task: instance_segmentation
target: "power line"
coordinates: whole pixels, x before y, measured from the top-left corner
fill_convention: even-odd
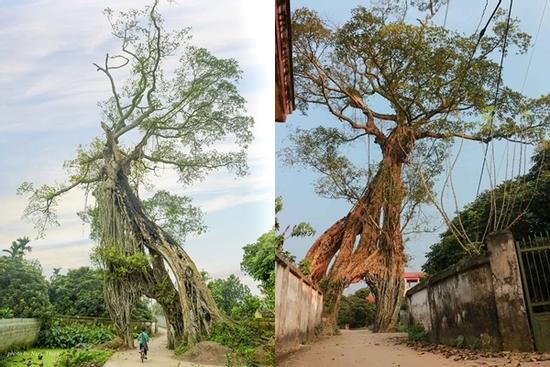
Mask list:
[[[450,0],[448,0],[446,5],[446,9],[445,14],[443,27],[445,28],[447,23],[448,13],[449,12]]]
[[[490,136],[494,135],[493,134],[493,129],[494,119],[498,105],[498,99],[500,90],[502,75],[503,65],[506,52],[506,48],[508,39],[508,31],[509,33],[511,15],[513,4],[513,0],[510,0],[510,4],[508,13],[507,18],[505,31],[501,55],[496,89],[495,93],[494,102],[494,107],[491,112],[490,119]],[[492,141],[487,143],[484,154],[484,157],[476,194],[477,197],[479,194],[482,179],[486,162],[489,145]],[[479,41],[483,35],[488,27],[489,23],[496,12],[501,1],[500,0],[492,14],[487,23],[480,33]]]
[[[523,93],[526,83],[530,69],[532,61],[534,56],[538,38],[541,30],[543,21],[547,7],[548,3],[548,0],[546,0],[543,8],[538,27],[533,43],[533,48],[530,55],[525,75],[523,80],[521,89],[521,93]]]

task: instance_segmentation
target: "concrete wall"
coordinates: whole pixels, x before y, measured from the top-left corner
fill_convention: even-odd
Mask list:
[[[409,290],[406,294],[409,312],[409,321],[427,331],[431,342],[453,345],[463,338],[464,346],[475,347],[487,350],[511,350],[528,351],[533,349],[523,298],[519,270],[511,270],[519,267],[515,253],[513,240],[497,251],[491,242],[494,238],[500,245],[509,240],[509,235],[489,236],[489,256],[473,258],[454,265]]]
[[[37,340],[40,329],[40,324],[38,320],[34,319],[0,319],[0,353],[2,353],[17,348],[31,345]]]
[[[277,253],[276,262],[276,319],[275,323],[276,343],[276,354],[280,356],[298,348],[300,344],[303,344],[311,340],[315,337],[315,329],[321,322],[321,317],[323,305],[323,295],[300,271],[296,266],[289,262]]]

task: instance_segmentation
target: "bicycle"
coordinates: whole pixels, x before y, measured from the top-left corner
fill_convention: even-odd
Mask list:
[[[141,362],[144,363],[145,355],[145,349],[146,348],[142,347],[140,349],[140,354]]]

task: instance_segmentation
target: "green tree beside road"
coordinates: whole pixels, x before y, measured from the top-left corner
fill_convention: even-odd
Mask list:
[[[253,296],[249,288],[241,282],[239,278],[233,274],[228,277],[229,278],[212,280],[207,284],[219,308],[227,314],[227,315],[237,319],[244,318],[251,318],[260,306],[260,301],[257,297]]]
[[[42,274],[42,269],[40,265],[37,261],[29,261],[19,257],[4,256],[0,258],[0,302],[1,308],[6,310],[2,313],[6,316],[25,318],[37,318],[43,320],[49,319],[54,314],[54,308],[51,303],[48,294],[48,283]]]
[[[368,302],[366,298],[370,293],[367,287],[358,290],[353,294],[342,297],[339,311],[338,312],[338,324],[341,328],[347,325],[350,328],[361,328],[369,326],[374,322],[376,307],[373,302]]]
[[[484,244],[479,241],[486,229],[492,212],[491,207],[496,200],[496,205],[500,207],[506,205],[508,209],[506,215],[514,221],[511,230],[515,239],[520,240],[529,236],[550,233],[550,194],[550,141],[545,141],[538,148],[532,158],[533,164],[527,173],[512,180],[506,181],[496,187],[493,192],[487,191],[481,194],[471,203],[458,213],[453,222],[456,227],[463,226],[465,234],[473,241],[474,246],[464,248],[450,230],[445,231],[440,237],[440,241],[432,245],[426,255],[426,261],[421,269],[428,274],[434,274],[456,263],[464,258],[485,253],[487,249]]]

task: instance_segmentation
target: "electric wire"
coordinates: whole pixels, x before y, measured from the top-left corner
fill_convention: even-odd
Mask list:
[[[504,60],[506,53],[506,48],[508,41],[508,34],[510,26],[510,21],[513,4],[513,0],[510,0],[510,4],[508,13],[507,18],[501,55],[499,66],[498,76],[493,106],[489,119],[490,129],[490,133],[489,137],[492,137],[493,133],[494,123],[494,119],[498,105],[498,98],[499,96],[502,78],[502,73]],[[484,170],[486,163],[489,146],[492,142],[492,138],[486,146],[483,159],[481,172],[476,193],[477,197],[479,194],[480,188]],[[487,23],[483,30],[480,33],[480,39],[482,34],[484,34],[487,27],[489,23]],[[492,14],[489,20],[493,17],[497,9],[495,9]],[[501,2],[499,0],[499,5]]]

